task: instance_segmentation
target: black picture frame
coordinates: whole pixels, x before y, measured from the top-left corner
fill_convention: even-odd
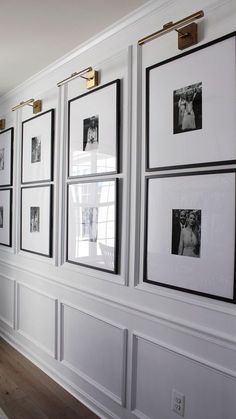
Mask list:
[[[119,273],[119,257],[120,255],[119,228],[119,182],[118,178],[94,179],[95,178],[87,180],[79,180],[78,182],[68,183],[67,186],[67,212],[66,235],[66,262],[99,271],[117,274]],[[113,267],[109,269],[98,266],[93,265],[80,262],[70,259],[69,254],[69,227],[70,223],[69,210],[69,190],[70,186],[77,185],[91,184],[98,183],[104,183],[106,182],[114,182],[115,207],[114,212],[114,231],[115,235],[114,242],[114,248]]]
[[[43,185],[25,186],[21,188],[21,197],[20,218],[20,250],[30,253],[50,258],[54,257],[53,256],[53,185],[49,184],[51,185]],[[44,190],[49,189],[49,201],[48,218],[49,216],[48,223],[49,228],[48,235],[48,253],[40,252],[31,249],[23,246],[23,224],[22,220],[23,214],[23,192],[26,190],[36,190],[34,189],[40,190],[38,189],[42,189]]]
[[[120,157],[121,139],[121,131],[120,127],[121,121],[120,115],[121,111],[121,82],[120,78],[115,80],[101,86],[90,91],[73,98],[68,101],[68,144],[67,173],[68,179],[74,179],[78,178],[91,177],[97,175],[101,176],[104,175],[109,175],[116,174],[120,172],[121,161]],[[114,112],[115,116],[114,140],[115,142],[114,146],[115,152],[115,165],[114,170],[100,171],[88,171],[85,173],[80,173],[72,174],[71,165],[72,139],[71,141],[72,132],[71,134],[72,114],[72,105],[77,101],[83,100],[87,98],[91,99],[91,103],[93,102],[93,98],[96,94],[106,90],[107,89],[113,86],[115,87],[115,109],[110,109],[109,104],[107,106],[107,112]],[[83,121],[84,122],[88,119],[98,118],[98,113],[101,112],[101,104],[102,103],[98,102],[96,111],[91,112]],[[81,124],[81,129],[80,136],[81,134],[80,148],[83,148],[84,152],[84,138],[82,139],[82,129],[83,131],[83,138],[84,136],[84,129]],[[99,135],[99,142],[104,140],[103,136]],[[78,149],[76,150],[82,153],[82,149]],[[98,147],[99,150],[99,144]]]
[[[26,120],[22,122],[22,130],[21,153],[21,184],[24,185],[28,185],[38,183],[45,183],[53,181],[54,167],[54,151],[55,129],[55,111],[54,109],[50,109]],[[49,135],[50,143],[50,153],[49,162],[50,166],[49,171],[49,177],[45,178],[37,178],[30,180],[25,180],[24,177],[23,168],[24,164],[24,146],[25,148],[24,141],[25,141],[24,134],[24,128],[25,128],[27,124],[32,123],[32,121],[37,121],[41,118],[49,113],[50,115],[50,131]]]
[[[150,175],[146,178],[145,193],[145,216],[144,237],[143,260],[143,282],[149,284],[160,287],[168,288],[186,293],[197,295],[234,304],[236,303],[236,267],[235,263],[236,253],[236,212],[235,207],[236,185],[236,169],[217,169],[215,170],[205,170],[189,172],[164,173],[162,174]],[[204,230],[209,230],[211,224],[205,221],[210,220],[209,209],[214,202],[218,202],[218,198],[222,192],[226,193],[229,189],[228,199],[233,206],[231,214],[226,221],[225,225],[230,223],[230,219],[233,219],[234,225],[231,230],[231,241],[235,244],[229,249],[223,248],[222,254],[215,258],[215,265],[210,263],[211,259],[206,257],[206,253],[200,250],[201,254],[196,257],[185,257],[183,253],[176,254],[173,250],[173,217],[170,222],[175,205],[171,205],[168,200],[172,193],[179,194],[178,183],[178,179],[184,186],[184,180],[189,178],[191,182],[194,178],[198,180],[195,183],[198,190],[199,188],[199,179],[196,178],[202,175],[206,186],[209,176],[218,176],[222,177],[219,182],[216,179],[216,196],[215,200],[209,199],[209,193],[206,197],[206,208],[202,212],[202,216],[205,215],[205,219],[204,229],[202,223],[202,230],[200,236],[201,237],[199,246],[203,248],[204,243],[204,251],[208,253],[208,257],[214,255],[213,250],[208,251],[206,241],[207,234]],[[225,255],[229,255],[233,259],[232,266],[232,279],[230,285],[232,291],[230,296],[226,295],[229,291],[225,291],[225,295],[220,295],[212,291],[206,292],[196,288],[197,282],[194,282],[195,289],[181,285],[179,280],[179,286],[176,282],[181,276],[178,272],[179,266],[183,266],[184,272],[191,271],[195,273],[194,269],[195,264],[200,273],[200,264],[197,263],[203,258],[201,269],[204,269],[204,264],[209,263],[216,276],[218,275],[217,265]],[[163,183],[160,197],[158,194],[158,202],[161,209],[162,203],[161,196],[163,197],[163,201],[167,200],[168,206],[166,210],[164,205],[160,212],[156,206],[154,219],[149,220],[149,210],[150,200],[154,195],[153,191],[149,194],[150,182],[155,181],[167,182],[167,186],[169,180],[174,180],[174,187],[170,188],[169,192],[164,191]],[[160,222],[159,229],[159,236],[164,244],[166,250],[161,250],[161,259],[159,259],[158,252],[151,256],[151,251],[149,254],[149,249],[154,247],[154,245],[149,246],[149,233],[155,237],[159,237],[156,233],[155,221],[160,213],[167,214],[169,227],[163,218]],[[225,233],[218,231],[216,237],[209,239],[210,244],[215,242],[218,247],[220,242],[224,243],[224,237]],[[212,225],[216,226],[217,224],[219,210],[216,208],[210,215],[215,215],[212,219]],[[230,177],[233,184],[228,188],[223,189],[223,177],[227,178]],[[182,196],[176,200],[182,204],[176,207],[185,210],[184,200]],[[159,262],[158,269],[154,268],[154,275],[152,271],[154,264]],[[186,207],[193,210],[192,197],[190,197],[191,204]],[[164,238],[165,231],[170,233],[168,239]],[[226,225],[227,237],[230,237],[229,230]],[[216,204],[227,207],[227,203]],[[215,232],[213,228],[210,233],[214,236]],[[173,272],[173,277],[170,277],[170,272]],[[191,282],[186,279],[185,284]],[[160,230],[161,224],[164,232]],[[149,223],[152,223],[150,231]],[[167,276],[164,275],[167,268]],[[222,216],[221,222],[225,221]],[[220,243],[221,251],[223,246]],[[199,205],[194,207],[199,209]],[[204,231],[206,236],[203,238]],[[162,243],[159,247],[161,249]],[[215,281],[215,286],[217,285]]]
[[[151,151],[150,138],[151,133],[150,122],[150,116],[151,112],[150,107],[150,94],[152,90],[150,87],[150,82],[151,72],[157,70],[163,66],[173,65],[173,64],[189,57],[194,57],[194,54],[204,51],[208,48],[218,46],[222,43],[230,39],[236,37],[236,31],[233,32],[221,37],[202,45],[180,54],[172,57],[146,68],[146,110],[145,114],[146,118],[146,147],[145,164],[147,173],[148,172],[170,170],[183,169],[188,168],[193,169],[197,167],[221,166],[236,163],[236,150],[234,150],[234,158],[230,159],[233,153],[228,153],[226,158],[221,158],[220,156],[216,159],[207,158],[204,160],[189,162],[188,160],[189,156],[186,156],[186,160],[181,163],[174,163],[175,156],[174,151],[170,149],[170,155],[162,159],[166,162],[162,164],[150,164],[150,156],[152,155],[153,160],[153,146]],[[177,136],[175,137],[186,135],[186,138],[190,138],[191,132],[189,131],[196,131],[197,127],[194,129],[188,129],[183,133],[175,135]],[[155,141],[163,142],[166,141],[166,136],[162,134],[161,138],[155,138]],[[202,129],[199,129],[199,133],[203,131],[204,125],[204,114],[203,112],[202,123]],[[172,119],[169,123],[174,125],[174,109],[173,112]],[[203,83],[202,98],[204,95],[204,85]],[[233,137],[231,140],[232,148],[234,142]],[[227,150],[227,144],[224,144],[224,149]],[[184,86],[176,86],[176,89],[182,87],[186,87]],[[204,158],[207,153],[204,150]],[[213,136],[209,136],[206,138],[213,138]],[[195,80],[196,83],[202,80]],[[202,67],[206,69],[206,64]],[[203,104],[204,104],[204,100],[201,99]],[[204,109],[202,105],[202,113]],[[175,141],[179,141],[176,137]],[[161,155],[157,151],[157,155]],[[172,160],[168,160],[170,156]],[[224,62],[223,57],[221,62]],[[188,85],[187,81],[185,85]],[[195,147],[194,143],[192,147]],[[171,155],[173,151],[173,157]],[[219,99],[220,101],[220,94]],[[174,105],[174,98],[173,103]]]
[[[8,228],[9,230],[8,241],[7,243],[2,241],[0,237],[0,244],[2,246],[8,247],[12,247],[12,197],[13,193],[12,188],[6,188],[2,189],[1,187],[0,192],[1,195],[1,192],[9,192],[9,212],[8,216],[9,220],[9,224]]]
[[[7,133],[11,134],[10,135],[10,142],[9,147],[10,159],[9,164],[10,166],[8,172],[9,170],[8,179],[9,177],[9,182],[1,182],[1,179],[0,182],[0,187],[5,187],[12,186],[13,182],[13,164],[14,146],[14,128],[12,127],[10,128],[9,128],[0,132],[0,148],[1,146],[1,136]]]

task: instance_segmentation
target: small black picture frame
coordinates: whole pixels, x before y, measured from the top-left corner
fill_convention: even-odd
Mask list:
[[[92,179],[91,180],[74,182],[67,185],[67,228],[66,251],[66,261],[74,264],[109,273],[117,274],[119,269],[119,204],[118,200],[119,194],[119,183],[118,179]],[[107,201],[99,201],[102,192],[107,197]],[[71,198],[73,188],[73,197],[75,192],[81,192],[76,194],[78,202]],[[83,203],[83,194],[86,195],[86,199]],[[80,257],[80,243],[82,244],[81,249],[82,254]],[[104,218],[104,208],[106,213],[106,218]],[[93,225],[97,222],[97,226]],[[113,235],[110,238],[109,234]]]
[[[68,179],[70,179],[100,175],[109,175],[119,173],[120,159],[119,153],[120,147],[120,97],[121,81],[118,79],[71,99],[68,103]]]
[[[3,188],[5,189],[0,189],[0,244],[1,246],[12,247],[12,188]]]
[[[39,114],[22,122],[22,132],[21,155],[21,184],[26,184],[45,183],[53,180],[54,164],[54,126],[55,112],[53,108],[49,110]]]
[[[0,187],[3,187],[12,186],[13,176],[13,152],[14,132],[14,128],[12,127],[10,128],[0,132]]]
[[[236,304],[235,234],[236,230],[235,194],[236,188],[236,169],[223,169],[221,170],[184,172],[149,175],[146,180],[145,211],[144,249],[143,266],[143,282],[201,296]],[[176,226],[180,221],[180,212],[185,212],[185,225],[177,231]],[[178,233],[178,244],[175,243]]]
[[[20,249],[23,251],[51,258],[52,257],[53,231],[53,185],[36,185],[34,186],[25,186],[21,188],[21,214],[20,221],[21,219],[20,234]]]

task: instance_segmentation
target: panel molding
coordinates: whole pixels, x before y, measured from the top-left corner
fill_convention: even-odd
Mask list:
[[[121,406],[125,408],[126,402],[126,381],[127,367],[126,369],[127,361],[127,355],[128,333],[128,329],[116,323],[112,322],[108,319],[100,316],[98,316],[91,312],[80,308],[77,306],[67,302],[61,299],[60,306],[60,319],[59,323],[60,325],[60,340],[59,361],[68,368],[75,373],[81,378],[87,382],[101,392],[106,396],[114,401]],[[97,381],[92,378],[77,368],[69,362],[64,360],[64,352],[63,348],[64,334],[64,307],[67,307],[76,311],[82,314],[90,317],[95,320],[108,325],[111,327],[115,328],[122,332],[122,341],[123,345],[122,350],[122,362],[121,385],[121,396],[119,397]]]
[[[182,319],[177,319],[173,316],[163,314],[149,309],[143,308],[134,304],[125,302],[116,298],[113,299],[106,295],[83,288],[79,288],[73,284],[67,283],[60,279],[52,276],[51,275],[47,276],[27,268],[21,267],[13,263],[8,264],[0,259],[0,265],[9,266],[13,267],[18,271],[33,275],[36,278],[54,285],[59,286],[90,298],[97,302],[105,303],[111,307],[121,309],[133,315],[157,322],[169,328],[180,331],[190,336],[196,337],[215,344],[220,347],[236,350],[236,338],[226,333],[217,332],[216,330],[201,326],[197,326],[195,323],[186,321]],[[170,300],[177,300],[187,305],[193,306],[194,305],[200,308],[206,308],[207,310],[231,316],[236,318],[236,314],[235,307],[228,307],[224,302],[224,307],[213,302],[212,301],[208,304],[202,301],[197,301],[189,296],[187,298],[160,293],[160,295]],[[66,267],[62,267],[63,270],[67,271]]]
[[[93,411],[103,419],[121,419],[117,416],[106,407],[92,397],[80,388],[72,381],[64,375],[63,375],[45,361],[38,356],[29,348],[21,342],[18,341],[17,338],[12,335],[6,331],[0,328],[0,336],[8,343],[23,355],[55,381],[76,398],[80,400],[83,404]]]
[[[16,312],[15,329],[19,335],[25,338],[30,342],[38,347],[44,352],[51,357],[57,360],[58,352],[58,341],[57,337],[58,333],[58,299],[34,287],[32,287],[25,283],[17,280],[16,285]],[[44,345],[36,339],[31,336],[20,328],[19,320],[20,316],[20,302],[19,293],[20,287],[26,288],[35,293],[49,299],[49,300],[53,301],[54,305],[54,338],[53,345],[54,349],[50,350]]]
[[[0,278],[2,278],[13,283],[13,308],[12,306],[13,314],[13,320],[12,322],[5,318],[4,316],[0,315],[0,321],[2,322],[12,329],[14,329],[15,321],[15,296],[16,284],[16,280],[6,275],[2,274],[0,274]]]
[[[236,381],[236,369],[235,371],[225,368],[218,364],[207,361],[201,357],[196,356],[186,351],[184,351],[173,345],[166,344],[165,342],[157,339],[154,339],[143,334],[136,332],[132,332],[132,364],[131,387],[131,407],[132,411],[138,418],[143,419],[148,419],[143,413],[136,409],[136,401],[137,379],[137,357],[138,341],[140,340],[144,341],[152,346],[159,348],[165,351],[178,356],[183,359],[190,361],[202,367],[207,368],[212,371],[229,379]]]

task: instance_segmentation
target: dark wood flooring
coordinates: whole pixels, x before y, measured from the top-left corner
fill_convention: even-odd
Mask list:
[[[8,415],[9,419],[98,419],[98,417],[38,368],[8,344],[0,337],[0,408]]]

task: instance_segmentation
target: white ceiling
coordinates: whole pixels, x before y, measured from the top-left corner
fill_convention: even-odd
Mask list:
[[[149,1],[150,0],[0,0],[0,13],[1,17],[0,30],[0,96],[15,87],[65,54],[131,12]]]

